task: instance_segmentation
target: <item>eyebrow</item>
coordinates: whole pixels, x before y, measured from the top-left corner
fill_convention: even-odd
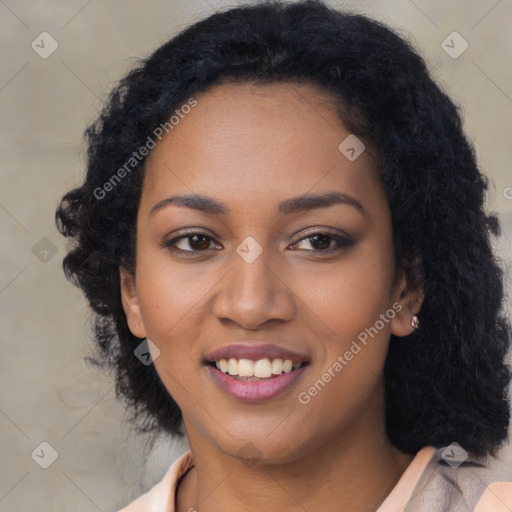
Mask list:
[[[339,204],[349,205],[355,208],[365,216],[366,211],[361,203],[354,198],[346,194],[338,192],[331,192],[323,194],[308,194],[287,199],[279,203],[277,211],[281,214],[288,214],[328,207]],[[152,207],[149,214],[150,216],[168,205],[172,205],[194,209],[208,214],[219,215],[223,215],[231,213],[229,207],[225,204],[208,196],[197,194],[191,194],[187,195],[177,195],[171,196],[160,201]]]

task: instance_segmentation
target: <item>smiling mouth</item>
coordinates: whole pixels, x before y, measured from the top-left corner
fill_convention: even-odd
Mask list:
[[[231,359],[223,359],[216,361],[205,361],[205,364],[214,368],[232,378],[241,381],[262,381],[271,380],[279,377],[284,374],[291,373],[310,364],[309,361],[294,361],[287,359],[285,360],[277,358],[265,358],[257,360],[229,358]]]

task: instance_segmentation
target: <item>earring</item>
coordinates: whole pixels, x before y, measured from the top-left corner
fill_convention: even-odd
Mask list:
[[[418,316],[414,315],[412,315],[410,321],[411,325],[414,329],[418,329],[420,325],[420,322]]]

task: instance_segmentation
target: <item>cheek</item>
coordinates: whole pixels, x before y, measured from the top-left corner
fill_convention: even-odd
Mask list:
[[[301,287],[307,308],[303,308],[307,316],[316,321],[309,321],[309,327],[314,329],[312,336],[315,340],[318,365],[314,377],[318,380],[326,371],[336,375],[328,385],[329,391],[325,392],[324,398],[328,404],[341,394],[346,394],[349,389],[351,396],[349,402],[357,403],[370,393],[382,372],[387,352],[391,328],[390,320],[394,315],[391,298],[391,286],[393,274],[393,259],[391,250],[382,250],[387,245],[368,242],[339,263],[315,272],[314,276],[297,275],[295,282]]]
[[[148,338],[155,342],[160,349],[164,360],[182,365],[198,364],[196,360],[189,356],[193,350],[195,340],[200,339],[199,333],[201,326],[197,318],[204,317],[205,311],[205,297],[218,280],[217,273],[194,270],[193,265],[171,264],[164,251],[159,252],[159,249],[146,250],[142,247],[138,255],[137,270],[137,289],[142,315]]]
[[[387,352],[391,327],[390,318],[395,315],[390,300],[391,272],[391,259],[387,257],[366,256],[362,254],[341,266],[336,271],[316,276],[314,292],[309,294],[308,306],[322,321],[317,324],[321,327],[315,332],[317,362],[311,375],[300,388],[299,402],[304,408],[303,428],[319,432],[328,431],[336,425],[345,424],[350,418],[364,413],[364,409],[374,400],[378,400],[382,372]],[[386,313],[390,315],[384,320],[380,319]]]
[[[351,339],[367,327],[374,324],[377,319],[391,307],[392,259],[386,251],[361,247],[348,257],[335,264],[316,269],[314,273],[301,272],[294,277],[294,283],[302,290],[300,293],[304,301],[317,316],[325,321],[326,334],[341,340]]]
[[[201,338],[202,327],[197,317],[205,314],[202,300],[208,289],[206,276],[192,276],[175,265],[171,265],[154,253],[142,254],[137,266],[138,278],[138,294],[147,337],[159,347],[160,354],[154,361],[155,368],[166,389],[176,402],[184,414],[194,414],[194,408],[198,406],[200,394],[197,388],[197,372],[201,365],[200,354],[195,345]]]

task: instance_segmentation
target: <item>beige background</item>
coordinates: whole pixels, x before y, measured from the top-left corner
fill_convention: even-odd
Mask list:
[[[66,244],[54,227],[53,214],[61,194],[79,183],[84,163],[83,132],[113,84],[137,58],[147,55],[181,28],[230,3],[216,0],[151,0],[146,2],[83,0],[61,1],[0,0],[1,64],[0,68],[1,170],[0,207],[1,249],[0,285],[1,347],[0,424],[1,438],[0,511],[114,511],[135,498],[160,479],[170,463],[187,448],[186,443],[161,443],[144,467],[140,442],[123,422],[122,409],[115,401],[111,379],[88,368],[82,359],[89,349],[88,311],[81,293],[65,280],[60,267]],[[504,265],[512,263],[512,199],[505,198],[507,187],[512,187],[510,127],[512,123],[511,0],[409,0],[332,2],[333,6],[348,5],[380,19],[410,35],[440,83],[463,107],[466,130],[474,141],[483,170],[494,180],[487,206],[502,216],[504,236],[496,246]],[[459,32],[470,46],[457,60],[450,57],[440,45],[453,30]],[[45,440],[58,452],[58,459],[45,471],[35,463],[30,454]],[[30,45],[45,30],[58,42],[58,48],[47,60],[40,57]]]

